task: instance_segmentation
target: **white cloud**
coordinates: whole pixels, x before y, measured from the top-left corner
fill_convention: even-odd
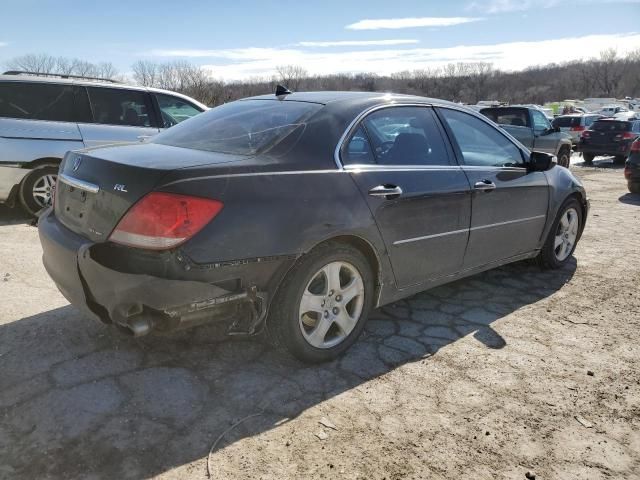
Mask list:
[[[398,29],[421,27],[442,27],[453,26],[482,20],[482,18],[466,17],[411,17],[409,18],[373,19],[365,19],[346,26],[345,29],[358,30]]]
[[[3,47],[8,45],[8,43],[6,42],[0,42],[0,47]]]
[[[237,80],[260,76],[272,76],[277,65],[299,65],[312,74],[325,74],[371,72],[383,75],[403,71],[437,67],[454,62],[491,62],[497,68],[510,71],[523,69],[532,66],[596,56],[601,51],[608,48],[616,48],[620,54],[640,48],[640,32],[603,35],[591,35],[534,42],[515,42],[487,45],[464,45],[442,48],[397,48],[339,51],[311,51],[298,48],[252,48],[221,50],[159,50],[151,53],[161,57],[174,57],[207,58],[204,67],[216,77],[226,80]]]
[[[390,46],[401,45],[418,44],[420,40],[410,39],[390,39],[386,40],[359,40],[337,41],[303,41],[296,44],[297,46],[306,47],[333,47],[356,46]]]

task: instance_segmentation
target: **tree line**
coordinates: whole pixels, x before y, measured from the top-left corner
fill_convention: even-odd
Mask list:
[[[334,90],[369,91],[389,91],[426,96],[473,104],[481,100],[494,100],[512,103],[529,103],[542,104],[546,102],[593,97],[640,97],[640,49],[621,56],[612,48],[590,59],[533,67],[520,71],[508,72],[497,69],[489,62],[457,62],[438,67],[399,72],[388,76],[368,73],[312,75],[299,65],[277,65],[273,76],[242,81],[223,82],[215,78],[215,72],[210,72],[186,61],[158,62],[143,60],[136,61],[131,68],[130,78],[120,72],[110,63],[93,63],[78,59],[71,59],[43,54],[30,54],[14,58],[4,63],[7,70],[23,70],[41,73],[56,73],[107,78],[176,91],[192,97],[210,106],[214,106],[248,96],[274,92],[276,84],[283,84],[293,91]]]

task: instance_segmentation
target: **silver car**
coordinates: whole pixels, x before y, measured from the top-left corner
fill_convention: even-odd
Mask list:
[[[565,133],[571,136],[573,145],[577,145],[579,143],[582,132],[588,129],[596,119],[603,118],[603,116],[599,114],[568,114],[566,115],[562,115],[555,118],[552,123],[553,127],[559,128],[561,132]]]
[[[12,206],[18,202],[32,215],[50,204],[60,162],[67,151],[108,144],[136,142],[156,134],[160,131],[206,110],[206,106],[189,97],[170,91],[126,85],[118,82],[96,78],[37,74],[13,71],[0,75],[0,202]]]

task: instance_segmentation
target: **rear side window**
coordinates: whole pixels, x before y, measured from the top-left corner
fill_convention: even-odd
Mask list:
[[[563,117],[558,117],[553,120],[552,124],[554,127],[558,127],[563,128],[580,126],[580,121],[581,121],[580,117],[570,117],[567,116]]]
[[[522,166],[523,161],[521,150],[496,129],[487,123],[469,114],[455,110],[443,108],[439,110],[449,126],[459,147],[465,164],[474,166],[501,167]]]
[[[0,82],[0,117],[24,119],[71,122],[76,121],[74,110],[74,88],[70,85],[65,85],[41,83],[11,82]]]
[[[202,112],[192,104],[180,98],[164,94],[155,94],[157,99],[162,118],[161,124],[164,128],[168,128],[196,115]]]
[[[379,110],[372,113],[364,119],[363,124],[367,132],[377,164],[388,165],[449,165],[449,159],[443,139],[431,109],[426,107],[393,107]]]
[[[375,158],[364,127],[360,125],[343,148],[341,158],[344,165],[375,164]]]
[[[484,109],[479,112],[496,123],[503,125],[519,126],[524,127],[530,126],[529,116],[526,109],[518,108],[502,108],[498,109]]]
[[[150,113],[151,109],[148,93],[141,91],[93,87],[87,87],[87,89],[95,123],[114,125],[146,127],[153,127]]]
[[[319,104],[290,101],[266,100],[243,100],[229,103],[209,110],[171,128],[155,137],[151,142],[173,146],[208,151],[244,155],[252,155],[270,151],[288,137],[301,133],[304,129],[307,120],[323,106]]]
[[[591,127],[592,130],[603,132],[621,131],[622,132],[631,130],[631,122],[621,121],[602,120],[602,121],[595,121]]]

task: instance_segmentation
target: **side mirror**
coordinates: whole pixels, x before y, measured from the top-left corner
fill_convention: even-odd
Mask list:
[[[543,152],[533,151],[535,152],[531,152],[527,166],[529,171],[532,172],[547,171],[552,167],[553,163],[554,156]]]

